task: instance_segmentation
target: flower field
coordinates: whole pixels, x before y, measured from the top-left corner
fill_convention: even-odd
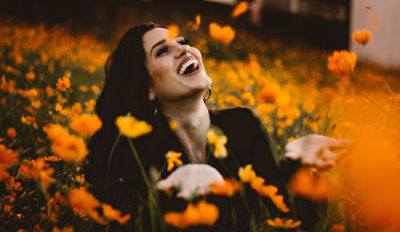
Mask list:
[[[181,30],[202,53],[207,73],[213,80],[211,97],[206,101],[210,109],[245,107],[252,109],[263,122],[276,148],[276,161],[284,160],[285,144],[307,134],[318,134],[351,141],[345,150],[335,151],[339,158],[331,169],[304,166],[295,174],[288,186],[292,195],[299,195],[315,201],[320,219],[313,231],[400,231],[400,178],[400,151],[397,145],[400,138],[400,72],[366,64],[358,64],[356,54],[343,50],[330,53],[286,45],[278,42],[262,42],[231,27],[210,22],[208,31],[199,31],[200,15]],[[91,36],[73,34],[65,28],[18,24],[11,22],[0,22],[0,192],[0,231],[89,231],[95,223],[107,226],[112,223],[126,224],[132,218],[111,205],[101,202],[88,192],[82,169],[90,152],[86,147],[90,138],[103,124],[93,111],[104,82],[104,63],[111,50],[105,42]],[[282,195],[277,194],[277,188],[258,176],[249,165],[237,170],[237,178],[208,183],[209,193],[228,197],[242,193],[244,188],[254,189],[259,195],[270,199],[281,212],[293,211],[285,205]],[[205,200],[190,204],[184,212],[167,212],[157,223],[171,225],[183,230],[199,224],[212,226],[218,218],[218,208]],[[152,127],[129,115],[116,119],[121,136],[135,138],[150,132]],[[296,218],[265,218],[264,223],[253,231],[279,231],[298,227],[302,224]],[[225,148],[226,138],[218,131],[209,131],[207,139],[215,148],[214,155],[222,161],[228,154]],[[165,155],[169,171],[181,164],[180,154],[172,152]],[[371,39],[371,35],[364,31],[352,36],[362,47]],[[146,183],[150,189],[158,183],[148,177],[148,170],[143,170]],[[235,14],[244,10],[238,9]]]

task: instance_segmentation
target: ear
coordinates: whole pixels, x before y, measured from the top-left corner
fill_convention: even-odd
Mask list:
[[[149,100],[151,101],[155,100],[155,94],[151,88],[149,88],[148,95]]]

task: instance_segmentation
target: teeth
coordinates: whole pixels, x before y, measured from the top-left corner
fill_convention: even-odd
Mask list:
[[[198,65],[198,61],[194,59],[192,59],[188,61],[183,64],[180,69],[179,72],[180,75],[184,75],[183,74],[186,68],[193,64],[194,64],[194,68],[192,69],[196,69]]]

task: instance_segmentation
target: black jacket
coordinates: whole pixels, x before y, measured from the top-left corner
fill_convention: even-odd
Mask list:
[[[235,108],[219,111],[209,111],[212,125],[219,127],[228,138],[226,146],[228,150],[228,157],[223,161],[228,170],[222,166],[212,155],[207,163],[214,167],[225,177],[233,177],[238,179],[238,169],[251,163],[257,175],[262,177],[266,180],[266,184],[272,184],[279,188],[278,193],[283,195],[286,203],[292,211],[287,214],[280,212],[267,197],[260,197],[252,188],[247,188],[246,197],[257,224],[262,227],[266,226],[266,218],[284,217],[289,218],[297,217],[302,223],[302,228],[309,228],[315,223],[317,218],[311,202],[301,198],[294,198],[295,204],[289,201],[289,196],[286,190],[286,181],[299,166],[297,161],[285,161],[280,163],[279,169],[275,162],[269,137],[261,121],[248,108]],[[93,186],[89,189],[101,200],[107,202],[126,213],[131,213],[132,217],[127,226],[120,226],[112,223],[111,231],[135,231],[140,229],[135,226],[135,220],[141,220],[144,226],[143,231],[150,231],[148,213],[146,209],[138,207],[147,199],[148,193],[138,166],[127,143],[127,138],[121,137],[113,156],[108,188],[104,192],[104,181],[109,151],[117,135],[116,131],[106,133],[107,128],[104,128],[92,138],[89,148],[91,152],[89,156],[89,163],[85,170],[86,178]],[[149,134],[138,138],[133,141],[147,173],[151,166],[160,171],[165,162],[165,154],[171,150],[184,153],[181,158],[184,164],[190,163],[183,149],[180,140],[169,127],[168,119],[159,112],[154,118],[153,125],[153,131]],[[251,212],[247,211],[243,200],[238,195],[232,198],[213,196],[209,196],[206,201],[217,204],[220,214],[218,221],[212,228],[203,226],[194,227],[189,231],[250,231],[249,224]],[[158,191],[158,200],[161,212],[176,211],[183,211],[188,204],[183,200],[172,197]],[[232,219],[232,204],[235,208],[236,216],[236,224]],[[162,178],[167,177],[169,173],[165,170],[162,174]],[[173,227],[167,226],[167,231],[176,231]],[[262,210],[264,206],[269,210]]]

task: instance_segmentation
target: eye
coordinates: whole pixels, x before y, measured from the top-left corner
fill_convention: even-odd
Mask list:
[[[167,46],[165,46],[161,48],[157,51],[156,56],[158,57],[167,52],[169,52],[169,47]]]
[[[189,39],[185,38],[182,39],[182,40],[178,42],[179,44],[184,45],[188,45],[190,43]]]

